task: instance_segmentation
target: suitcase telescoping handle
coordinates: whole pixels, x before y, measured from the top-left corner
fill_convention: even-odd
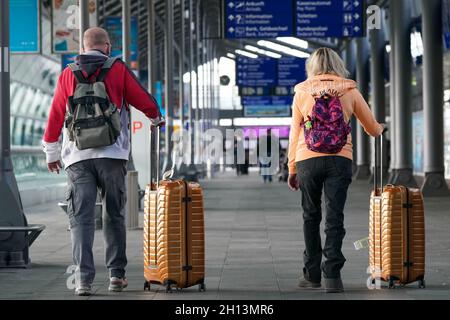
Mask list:
[[[150,157],[150,183],[155,182],[157,186],[159,185],[160,175],[159,176],[160,166],[160,133],[161,129],[160,126],[156,126],[150,125],[150,152],[151,150]]]
[[[150,130],[150,151],[151,149],[150,158],[150,183],[156,182],[156,186],[159,186],[160,178],[160,139],[161,127],[160,125],[156,126],[151,125]],[[162,179],[165,180],[173,178],[175,162],[174,160],[175,152],[174,150],[172,153],[172,167],[167,171],[163,173]]]
[[[380,196],[383,192],[383,151],[384,134],[386,131],[386,129],[384,129],[382,134],[378,137],[374,139],[375,146],[375,150],[374,154],[375,158],[374,165],[374,191],[376,196]],[[380,191],[382,193],[377,193]]]

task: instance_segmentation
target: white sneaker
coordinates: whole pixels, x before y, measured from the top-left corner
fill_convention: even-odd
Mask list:
[[[75,294],[79,296],[88,296],[92,295],[92,287],[89,285],[81,285],[75,290]]]
[[[116,292],[120,292],[125,288],[128,286],[128,282],[126,278],[111,277],[110,280],[110,282],[108,290],[111,291]]]

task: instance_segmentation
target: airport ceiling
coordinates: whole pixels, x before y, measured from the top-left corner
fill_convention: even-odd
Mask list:
[[[138,17],[139,25],[139,42],[140,62],[141,68],[146,69],[147,63],[147,51],[148,47],[147,30],[148,13],[147,8],[149,0],[131,0],[131,14]],[[207,13],[205,15],[207,26],[208,26],[211,38],[219,38],[221,30],[221,0],[200,0],[200,4],[203,11]],[[161,61],[164,59],[164,33],[163,29],[165,20],[165,0],[154,0],[155,6],[155,12],[157,16],[156,21],[156,50],[158,65],[162,65]],[[122,12],[122,1],[116,0],[98,0],[99,12],[99,25],[102,25],[105,16],[120,16]],[[181,31],[181,0],[174,0],[174,38],[176,43],[180,43]],[[190,32],[186,31],[189,27],[189,20],[185,18],[185,44],[188,49]],[[211,40],[217,44],[217,50],[222,50],[225,48],[219,44],[224,41],[218,40]],[[185,10],[189,10],[189,0],[185,0]],[[196,7],[194,7],[194,22],[196,18],[195,13]],[[221,54],[224,52],[217,52]]]
[[[233,52],[237,49],[243,49],[248,44],[257,46],[256,41],[252,40],[231,40],[221,39],[223,15],[222,4],[222,0],[194,0],[194,14],[193,18],[195,23],[196,18],[197,5],[200,5],[201,13],[205,18],[206,24],[208,31],[208,44],[214,46],[218,56],[226,55],[227,52]],[[139,39],[140,65],[142,69],[146,69],[147,63],[147,27],[148,15],[147,8],[149,0],[131,0],[131,10],[132,16],[137,16],[139,23]],[[165,0],[154,0],[155,5],[156,21],[156,57],[159,67],[163,65],[164,55],[164,36],[165,4]],[[116,0],[98,0],[99,18],[99,25],[102,26],[105,16],[120,16],[122,13],[122,1]],[[181,0],[174,0],[174,38],[176,43],[180,43],[181,33]],[[337,46],[339,42],[329,40],[312,42],[312,49],[316,45],[324,45]],[[191,33],[187,30],[189,27],[189,20],[185,18],[185,48],[189,48],[189,38]],[[189,0],[184,0],[185,10],[189,9]],[[199,51],[195,50],[196,54]]]
[[[256,40],[229,40],[221,38],[223,18],[222,0],[193,0],[194,6],[194,14],[193,18],[195,23],[196,17],[197,6],[200,5],[201,11],[201,15],[204,16],[209,35],[208,45],[213,45],[218,56],[224,56],[228,52],[233,52],[237,49],[244,49],[245,45],[252,45],[258,47]],[[147,51],[148,47],[147,30],[148,13],[147,9],[149,0],[131,0],[131,15],[138,17],[139,33],[139,38],[138,43],[140,60],[139,61],[140,69],[147,69]],[[164,40],[165,0],[154,0],[155,5],[156,21],[156,42],[155,40],[157,65],[160,69],[163,65],[164,57]],[[97,0],[98,6],[98,21],[100,26],[102,26],[106,16],[122,16],[122,0]],[[174,38],[176,43],[179,44],[181,35],[181,0],[174,0]],[[337,49],[342,46],[343,41],[335,39],[308,39],[309,45],[309,49],[300,49],[304,51],[311,51],[316,47],[325,45]],[[185,47],[188,53],[189,43],[189,38],[192,33],[188,31],[189,25],[189,20],[185,18]],[[387,0],[374,0],[370,2],[385,6]],[[184,0],[185,10],[188,10],[190,0]],[[279,43],[289,47],[287,43]],[[193,52],[198,53],[198,51],[196,47]],[[50,1],[44,0],[44,4]],[[292,48],[299,49],[297,47],[291,46]],[[276,42],[276,40],[270,40]]]

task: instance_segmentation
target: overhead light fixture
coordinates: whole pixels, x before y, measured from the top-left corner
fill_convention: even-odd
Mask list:
[[[264,55],[274,58],[278,59],[282,57],[280,54],[269,51],[264,50],[254,46],[250,45],[246,45],[245,48],[247,50],[258,53]]]
[[[231,53],[227,53],[227,57],[233,59],[237,58],[235,57],[237,56]]]
[[[302,58],[307,58],[311,55],[309,54],[299,50],[293,49],[289,47],[272,42],[264,40],[261,40],[257,42],[258,45],[264,47],[280,52],[288,54],[294,56]]]
[[[275,39],[281,42],[289,44],[300,48],[307,49],[309,46],[308,42],[304,40],[294,37],[279,37]]]
[[[285,117],[280,117],[278,118],[234,118],[234,122],[233,120],[235,126],[289,126],[291,123],[291,118]]]
[[[228,127],[233,125],[233,120],[231,119],[220,119],[219,121],[219,125],[223,127]]]
[[[255,59],[259,57],[258,55],[242,50],[238,49],[234,51],[236,52],[234,53],[241,55],[251,58]]]
[[[188,72],[184,74],[183,77],[183,83],[190,83],[191,79],[191,76],[189,72]]]
[[[423,55],[423,43],[421,34],[419,32],[415,31],[416,32],[411,33],[410,37],[411,41],[411,53],[413,58],[416,58]]]

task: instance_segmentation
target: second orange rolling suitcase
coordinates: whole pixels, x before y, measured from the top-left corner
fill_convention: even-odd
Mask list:
[[[374,188],[371,196],[370,203],[369,242],[369,259],[372,284],[378,279],[388,282],[388,287],[393,288],[396,283],[403,285],[417,281],[421,289],[425,287],[424,275],[425,271],[425,237],[424,206],[423,197],[420,190],[403,186],[388,185],[383,188],[382,179],[382,170],[378,170],[378,162],[382,166],[382,143],[383,136],[376,140],[375,153]]]
[[[156,173],[156,184],[152,181],[146,188],[144,203],[144,270],[145,283],[144,288],[150,290],[151,284],[164,285],[167,293],[173,288],[179,289],[197,285],[200,291],[205,291],[205,248],[203,194],[201,186],[197,183],[189,182],[179,179],[175,180],[165,177],[159,182],[159,175]],[[152,150],[159,160],[159,129],[154,128],[152,132],[152,141],[156,141],[156,150]],[[156,172],[159,168],[159,161],[156,161]]]

